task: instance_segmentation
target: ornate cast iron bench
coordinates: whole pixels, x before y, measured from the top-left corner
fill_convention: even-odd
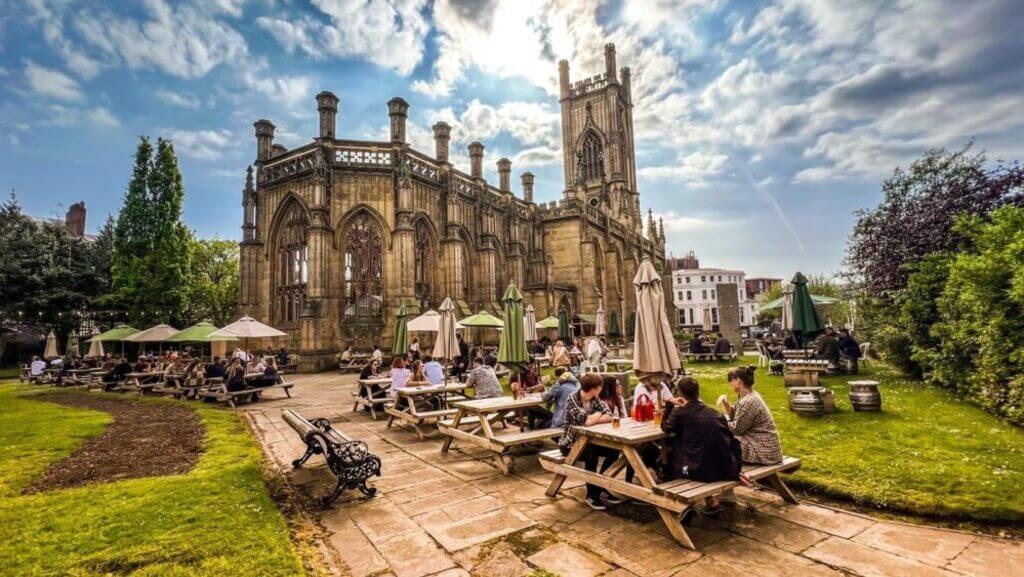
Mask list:
[[[343,491],[358,489],[367,497],[375,496],[376,488],[367,485],[367,480],[374,476],[380,476],[381,462],[377,456],[370,452],[365,442],[351,439],[333,427],[328,420],[323,418],[308,420],[289,408],[282,413],[283,420],[296,431],[306,444],[307,448],[303,456],[292,463],[295,469],[301,468],[306,461],[315,454],[321,454],[325,457],[328,467],[338,480],[332,493],[322,498],[324,505],[330,505]]]

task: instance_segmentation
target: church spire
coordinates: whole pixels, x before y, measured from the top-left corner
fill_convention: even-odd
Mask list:
[[[653,210],[649,208],[648,213],[647,235],[650,240],[655,241],[657,240],[657,232],[654,221],[653,216]]]
[[[659,216],[658,220],[659,234],[660,243],[664,244],[666,239],[665,238],[664,226],[663,217]]]

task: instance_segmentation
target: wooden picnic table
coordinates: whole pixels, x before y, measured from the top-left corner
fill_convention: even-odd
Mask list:
[[[466,398],[460,394],[468,387],[464,384],[457,382],[438,385],[432,385],[424,381],[420,384],[391,390],[394,395],[394,403],[384,409],[389,415],[387,427],[391,427],[395,420],[398,419],[413,427],[419,439],[424,441],[424,435],[421,426],[425,424],[436,422],[457,412],[448,407],[448,399],[455,400],[462,400]],[[439,399],[440,408],[432,410],[419,410],[418,403],[422,405],[435,399]]]
[[[783,382],[788,386],[796,386],[819,387],[819,374],[828,370],[828,360],[806,359],[787,359],[785,362],[786,375]]]
[[[116,388],[116,390],[125,391],[133,391],[138,392],[141,396],[147,390],[152,388],[160,384],[150,380],[155,377],[161,377],[164,373],[158,372],[146,371],[148,372],[130,372],[125,374],[126,379],[126,383]]]
[[[357,390],[353,392],[354,400],[353,412],[357,412],[364,407],[369,408],[372,419],[376,420],[378,416],[378,405],[382,410],[385,405],[391,402],[387,392],[391,384],[391,379],[388,375],[365,379],[359,379],[357,382]],[[376,385],[377,389],[376,395],[373,389]]]
[[[608,358],[604,360],[604,364],[608,366],[611,372],[622,372],[627,367],[632,367],[634,362],[632,359],[618,358]],[[615,371],[614,369],[620,369],[619,371]]]
[[[806,349],[786,349],[782,350],[782,355],[784,360],[805,360],[813,358],[815,350],[810,348]]]
[[[507,475],[511,473],[513,462],[509,450],[515,447],[553,439],[561,434],[562,428],[552,428],[529,430],[514,430],[497,434],[493,430],[492,424],[500,424],[508,430],[506,419],[510,412],[544,406],[544,402],[540,394],[530,394],[518,399],[508,396],[458,401],[452,404],[457,409],[453,419],[438,421],[438,428],[441,433],[447,436],[441,448],[442,452],[448,452],[453,441],[460,440],[493,452],[497,466]],[[475,426],[471,431],[460,430],[460,426]]]
[[[669,436],[651,421],[639,422],[625,418],[616,429],[611,422],[590,426],[577,426],[578,439],[564,459],[559,451],[552,451],[541,455],[541,466],[555,474],[546,492],[549,497],[557,495],[565,480],[569,478],[601,487],[608,491],[650,504],[654,507],[673,538],[688,549],[696,548],[681,522],[681,516],[692,504],[709,496],[729,491],[737,485],[736,481],[704,483],[683,478],[658,484],[637,450],[643,445],[664,439]],[[777,473],[794,471],[800,467],[800,460],[786,457],[779,465],[745,465],[743,471],[752,480],[767,479],[787,502],[796,503],[796,499],[779,477]],[[592,443],[619,451],[620,457],[603,473],[588,471],[577,463],[585,448]],[[628,465],[632,467],[639,484],[629,483],[615,476]]]

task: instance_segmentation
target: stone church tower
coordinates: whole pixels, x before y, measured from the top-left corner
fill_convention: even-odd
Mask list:
[[[501,314],[501,295],[513,280],[541,319],[565,309],[579,330],[590,331],[600,305],[626,336],[632,331],[635,303],[632,279],[642,259],[649,258],[658,270],[665,271],[665,237],[649,215],[644,229],[636,182],[629,68],[616,72],[615,48],[606,45],[604,73],[570,84],[568,62],[560,63],[565,190],[561,200],[538,203],[533,196],[534,174],[520,173],[521,195],[512,190],[512,162],[506,158],[496,159],[498,181],[490,184],[484,176],[485,145],[477,140],[468,145],[469,167],[458,167],[451,161],[451,127],[441,121],[433,126],[434,151],[416,151],[407,140],[408,103],[398,96],[385,103],[390,137],[379,141],[355,140],[344,137],[344,110],[337,96],[325,90],[315,97],[320,129],[312,141],[291,150],[274,141],[275,126],[264,118],[254,123],[256,153],[242,189],[241,310],[289,334],[279,344],[299,354],[303,370],[335,367],[334,355],[346,347],[391,346],[396,316],[403,307],[411,316],[439,306],[446,297],[452,297],[460,317],[482,310]]]

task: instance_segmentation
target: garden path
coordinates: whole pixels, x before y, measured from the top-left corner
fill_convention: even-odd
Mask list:
[[[375,481],[380,493],[368,502],[346,496],[320,514],[319,521],[328,534],[339,575],[408,577],[484,575],[494,577],[527,575],[539,568],[564,577],[703,576],[749,574],[789,576],[798,573],[805,577],[837,575],[924,577],[1001,576],[1024,573],[1024,543],[956,531],[891,522],[815,504],[787,506],[771,492],[739,490],[741,504],[715,521],[697,518],[691,531],[699,551],[683,550],[667,534],[659,518],[640,506],[624,505],[606,512],[593,512],[583,502],[582,486],[575,485],[552,500],[543,494],[551,475],[541,469],[534,455],[517,458],[514,475],[503,476],[484,455],[467,448],[454,448],[447,454],[440,452],[441,437],[436,431],[423,442],[403,427],[386,428],[386,420],[374,421],[367,414],[351,412],[355,377],[324,374],[293,376],[294,399],[267,400],[238,408],[250,419],[270,460],[305,494],[320,495],[332,488],[334,479],[315,456],[306,469],[293,472],[289,463],[303,453],[304,445],[281,418],[281,411],[291,407],[307,418],[326,417],[350,436],[366,441],[383,462],[383,476]]]

